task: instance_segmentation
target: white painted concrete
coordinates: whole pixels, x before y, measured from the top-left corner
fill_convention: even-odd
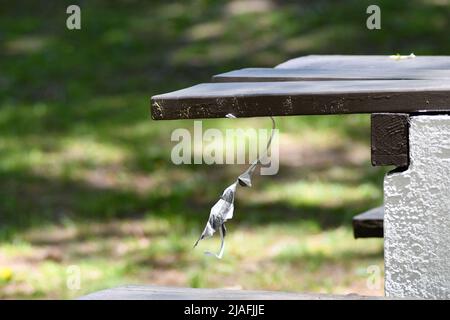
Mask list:
[[[450,299],[450,116],[436,115],[411,117],[410,132],[410,165],[407,171],[386,175],[384,183],[384,203],[385,207],[384,228],[385,254],[385,292],[388,297],[410,297],[440,299]]]

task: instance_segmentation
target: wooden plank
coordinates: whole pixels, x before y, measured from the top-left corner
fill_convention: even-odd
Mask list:
[[[387,71],[391,70],[392,68],[399,69],[433,70],[450,70],[450,56],[418,56],[412,59],[395,60],[386,55],[382,56],[372,55],[310,55],[289,60],[276,66],[276,68],[290,69],[301,68],[326,69],[356,70],[361,69],[377,69]]]
[[[216,75],[211,79],[215,82],[265,82],[288,81],[314,81],[337,80],[434,80],[450,80],[450,70],[441,70],[399,69],[382,70],[377,68],[373,69],[366,68],[352,69],[344,69],[338,67],[331,69],[302,69],[248,68],[233,71]]]
[[[371,160],[373,166],[380,166],[393,165],[399,167],[408,167],[409,163],[409,114],[387,113],[375,113],[371,115]]]
[[[156,120],[173,119],[220,118],[230,113],[238,117],[335,114],[364,113],[375,113],[386,112],[401,113],[436,111],[450,111],[450,82],[434,80],[411,80],[407,81],[385,80],[367,80],[365,81],[331,81],[263,82],[215,83],[201,84],[185,89],[152,97],[152,118]]]
[[[384,206],[379,207],[375,208],[358,215],[353,218],[353,224],[354,238],[383,238],[384,234],[383,224],[384,216]]]
[[[337,300],[360,300],[383,299],[385,297],[378,297],[362,296],[354,294],[344,295],[314,294],[281,292],[261,291],[228,290],[226,289],[205,289],[183,288],[170,287],[148,286],[137,286],[133,285],[104,290],[81,297],[80,300]]]

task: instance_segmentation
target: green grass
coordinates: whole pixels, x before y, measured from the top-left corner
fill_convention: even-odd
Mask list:
[[[182,1],[82,1],[82,31],[68,31],[65,27],[65,8],[74,1],[0,1],[0,298],[72,298],[91,291],[127,283],[246,288],[341,293],[382,294],[382,290],[369,290],[366,284],[368,265],[382,266],[382,240],[353,240],[351,230],[351,216],[382,202],[382,170],[369,166],[369,116],[290,117],[276,119],[285,147],[278,176],[256,177],[253,189],[239,190],[234,219],[230,223],[225,260],[217,261],[203,256],[203,249],[217,249],[218,239],[204,241],[196,251],[192,247],[218,194],[233,180],[240,168],[233,166],[176,166],[170,163],[170,133],[177,127],[193,128],[192,121],[154,122],[149,117],[149,96],[209,80],[212,74],[245,67],[269,67],[296,56],[314,54],[446,54],[450,51],[448,39],[448,1],[377,1],[382,8],[382,31],[368,31],[365,27],[365,9],[371,1],[261,1],[249,11],[235,2],[196,0]],[[267,127],[267,119],[205,120],[204,127]],[[81,268],[81,290],[68,290],[68,268],[72,264]]]

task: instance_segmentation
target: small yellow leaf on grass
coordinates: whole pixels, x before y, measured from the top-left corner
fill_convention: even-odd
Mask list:
[[[0,267],[0,282],[9,282],[11,280],[13,276],[13,272],[11,268],[5,267]]]

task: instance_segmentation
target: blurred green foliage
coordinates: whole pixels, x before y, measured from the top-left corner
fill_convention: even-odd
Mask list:
[[[70,1],[0,1],[0,266],[15,276],[0,284],[0,297],[66,298],[123,283],[147,283],[310,291],[339,293],[352,291],[378,295],[383,291],[371,292],[365,287],[365,268],[371,264],[382,265],[382,240],[352,240],[350,222],[353,215],[382,202],[382,170],[370,167],[368,116],[291,117],[277,119],[284,141],[289,142],[289,149],[305,157],[298,165],[283,161],[279,176],[258,178],[253,189],[240,192],[236,207],[236,218],[230,225],[230,240],[224,261],[215,261],[202,256],[202,249],[191,251],[192,243],[199,233],[212,203],[240,169],[232,166],[176,166],[170,163],[170,132],[177,127],[192,128],[192,121],[154,122],[149,118],[149,100],[152,95],[207,81],[214,74],[243,67],[270,67],[290,58],[308,54],[448,54],[450,47],[448,35],[450,2],[446,0],[376,1],[382,10],[382,30],[370,31],[365,28],[365,10],[372,1],[351,0],[329,1],[215,1],[209,0],[165,1],[110,0]],[[210,120],[203,123],[207,127],[266,127],[266,119]],[[65,27],[66,6],[78,2],[82,12],[82,30],[72,32]],[[74,264],[80,266],[82,273],[81,291],[69,290],[66,285],[67,267]],[[218,245],[212,240],[203,246]]]

